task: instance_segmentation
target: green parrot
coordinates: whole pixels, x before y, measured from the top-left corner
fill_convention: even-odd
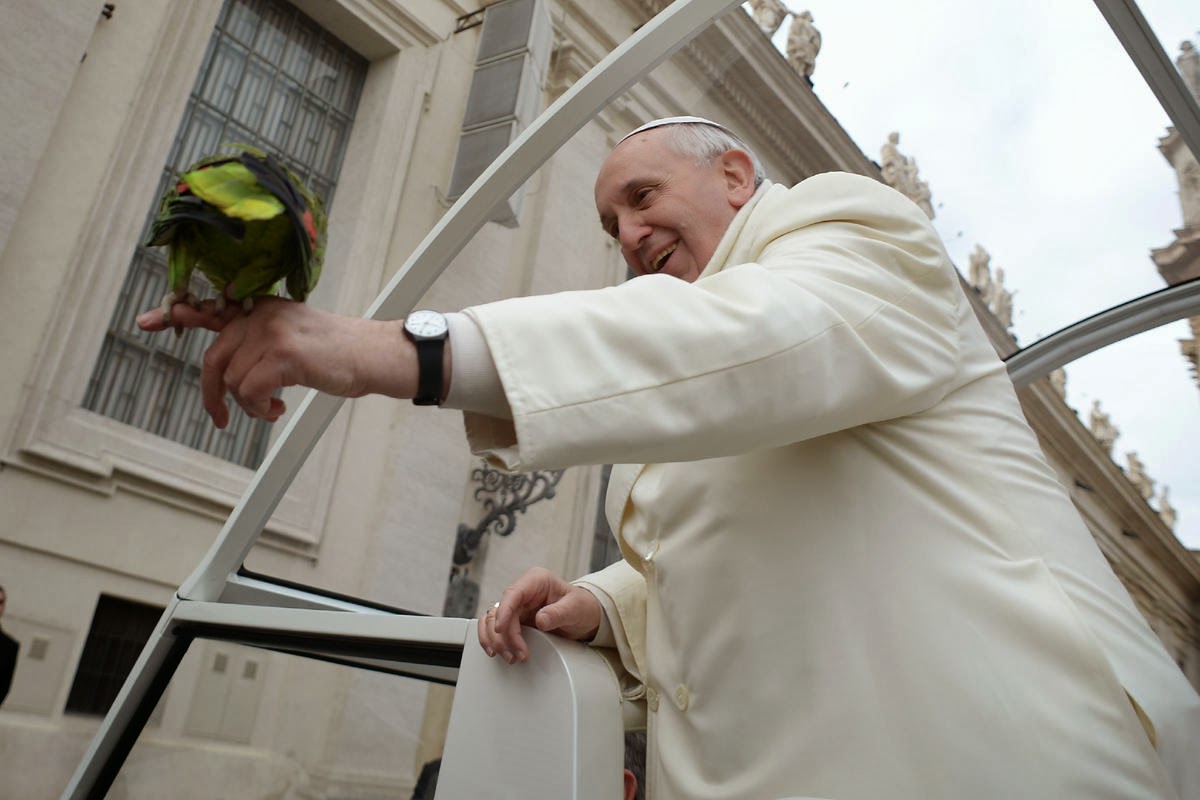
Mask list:
[[[282,281],[292,299],[303,302],[319,281],[325,246],[326,218],[319,199],[274,157],[239,144],[240,154],[211,156],[197,162],[181,175],[179,183],[164,194],[147,245],[168,247],[169,290],[161,305],[164,321],[169,324],[172,304],[182,301],[197,303],[188,288],[192,271],[198,267],[215,289],[217,310],[222,311],[228,301],[239,302],[249,311],[256,295],[277,294]]]

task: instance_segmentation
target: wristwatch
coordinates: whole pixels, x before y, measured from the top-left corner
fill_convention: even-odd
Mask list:
[[[409,314],[404,322],[404,333],[414,344],[417,350],[419,374],[417,391],[412,401],[416,405],[436,405],[440,402],[443,383],[443,355],[445,342],[448,337],[448,325],[445,316],[439,312],[428,310],[418,310]]]

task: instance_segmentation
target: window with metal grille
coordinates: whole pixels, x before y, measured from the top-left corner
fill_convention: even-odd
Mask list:
[[[162,613],[162,608],[101,594],[97,605],[65,708],[66,712],[103,716],[108,710],[153,631]]]
[[[200,158],[218,152],[225,143],[248,143],[278,156],[323,200],[328,211],[366,72],[366,61],[292,6],[281,0],[228,0],[222,10],[161,179],[156,197],[178,180],[179,173]],[[85,408],[247,467],[256,468],[266,453],[270,424],[235,411],[226,430],[215,429],[202,409],[199,382],[201,356],[215,335],[194,329],[181,337],[140,333],[132,321],[138,312],[158,305],[168,290],[164,249],[138,246],[82,403]],[[203,277],[195,276],[191,291],[198,296],[212,295]],[[142,242],[157,210],[157,200],[147,217]]]

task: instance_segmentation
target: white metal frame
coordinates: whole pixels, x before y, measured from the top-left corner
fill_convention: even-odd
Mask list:
[[[1020,389],[1060,367],[1108,345],[1177,320],[1200,315],[1200,279],[1176,285],[1111,308],[1080,321],[1038,341],[1007,358],[1006,365],[1014,385]]]
[[[534,668],[508,671],[481,655],[468,620],[418,617],[239,574],[244,559],[309,453],[340,407],[343,400],[310,391],[264,461],[212,547],[170,603],[63,794],[63,800],[104,797],[193,638],[213,638],[250,644],[458,685],[444,764],[485,759],[490,769],[448,770],[439,781],[439,798],[483,797],[499,780],[525,797],[582,798],[618,796],[604,776],[619,780],[620,764],[610,756],[622,715],[616,681],[603,660],[589,649],[531,631]],[[416,249],[365,314],[370,318],[398,318],[405,315],[499,204],[521,186],[536,169],[600,109],[738,2],[729,0],[676,0],[582,77],[508,147],[457,202]],[[1129,335],[1200,312],[1200,284],[1191,282],[1103,312],[1013,355],[1008,364],[1015,383],[1022,387],[1076,357]],[[1200,155],[1200,110],[1133,0],[1094,0],[1193,153]],[[514,736],[566,755],[570,773],[548,784],[543,768],[562,759],[542,758],[533,781],[524,781],[525,767],[504,756]],[[522,714],[534,714],[535,725],[517,723]],[[484,773],[489,784],[471,783]],[[555,714],[537,716],[550,707]]]

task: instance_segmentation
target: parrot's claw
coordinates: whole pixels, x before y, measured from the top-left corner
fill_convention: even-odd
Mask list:
[[[182,291],[172,290],[165,295],[161,303],[160,308],[164,325],[173,327],[177,337],[182,336],[183,331],[183,327],[177,324],[172,326],[172,318],[171,311],[174,304],[178,302],[185,302],[194,308],[198,307],[199,301],[191,292],[186,290]]]
[[[248,313],[254,308],[253,296],[249,296],[242,300],[242,307],[245,312]]]

